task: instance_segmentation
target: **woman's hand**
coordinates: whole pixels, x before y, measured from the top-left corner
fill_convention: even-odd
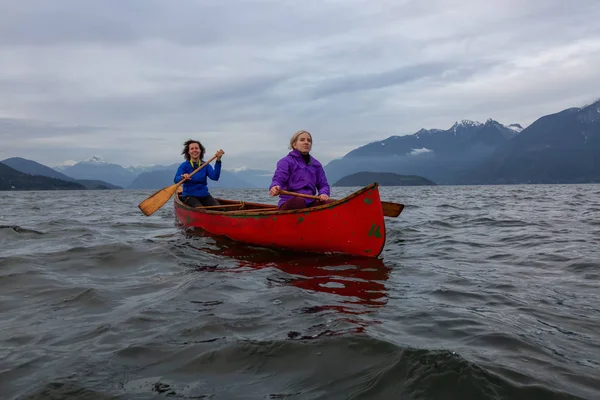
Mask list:
[[[220,149],[215,153],[216,159],[217,161],[221,161],[221,157],[224,155],[224,151],[221,149]]]
[[[278,185],[274,186],[270,189],[270,195],[273,196],[278,196],[280,191],[280,186],[276,186]]]
[[[320,194],[319,196],[319,200],[324,202],[328,200],[329,198],[329,196],[325,194]]]

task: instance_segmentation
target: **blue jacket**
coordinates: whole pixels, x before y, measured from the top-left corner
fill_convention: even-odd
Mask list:
[[[323,168],[321,163],[311,156],[309,164],[306,164],[301,154],[298,150],[294,149],[286,156],[278,161],[276,170],[269,189],[275,186],[280,186],[280,189],[293,192],[312,195],[319,194],[323,194],[330,195],[330,188]],[[286,201],[293,197],[288,195],[280,195],[280,199],[278,203],[279,207]],[[313,199],[305,199],[307,204],[314,201]]]
[[[190,180],[186,181],[182,184],[183,188],[182,195],[184,198],[188,196],[201,197],[210,195],[207,184],[207,177],[218,182],[220,175],[222,162],[217,161],[214,168],[209,164],[194,174]],[[190,174],[201,165],[205,162],[200,160],[200,164],[194,164],[193,166],[191,161],[186,160],[179,166],[173,181],[178,184],[181,180],[183,174]]]

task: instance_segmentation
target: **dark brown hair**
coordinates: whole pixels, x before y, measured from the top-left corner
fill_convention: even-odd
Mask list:
[[[200,150],[200,160],[204,160],[203,159],[205,152],[205,148],[199,141],[190,139],[184,143],[184,148],[181,154],[184,155],[185,159],[189,161],[190,159],[189,148],[190,144],[195,143],[199,144]]]

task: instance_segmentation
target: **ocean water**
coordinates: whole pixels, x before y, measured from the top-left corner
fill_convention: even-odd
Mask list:
[[[386,218],[387,242],[380,259],[293,254],[248,246],[198,232],[183,232],[175,223],[172,201],[148,218],[136,206],[153,191],[0,192],[0,399],[600,399],[600,185],[381,187],[381,199],[403,203],[407,206],[398,218]],[[276,204],[265,190],[213,190],[214,196]],[[350,193],[353,188],[333,188],[335,198]]]

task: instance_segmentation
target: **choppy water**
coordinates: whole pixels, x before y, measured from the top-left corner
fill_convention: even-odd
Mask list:
[[[151,191],[53,192],[0,192],[0,397],[4,399],[398,399],[600,399],[600,185],[557,185],[551,186],[427,187],[381,188],[383,199],[407,204],[399,219],[387,219],[387,245],[379,261],[344,257],[300,256],[240,245],[224,239],[185,234],[175,226],[172,203],[147,218],[136,207]],[[273,203],[264,190],[234,191],[212,191],[218,196]],[[336,189],[336,198],[351,192],[347,189]]]

